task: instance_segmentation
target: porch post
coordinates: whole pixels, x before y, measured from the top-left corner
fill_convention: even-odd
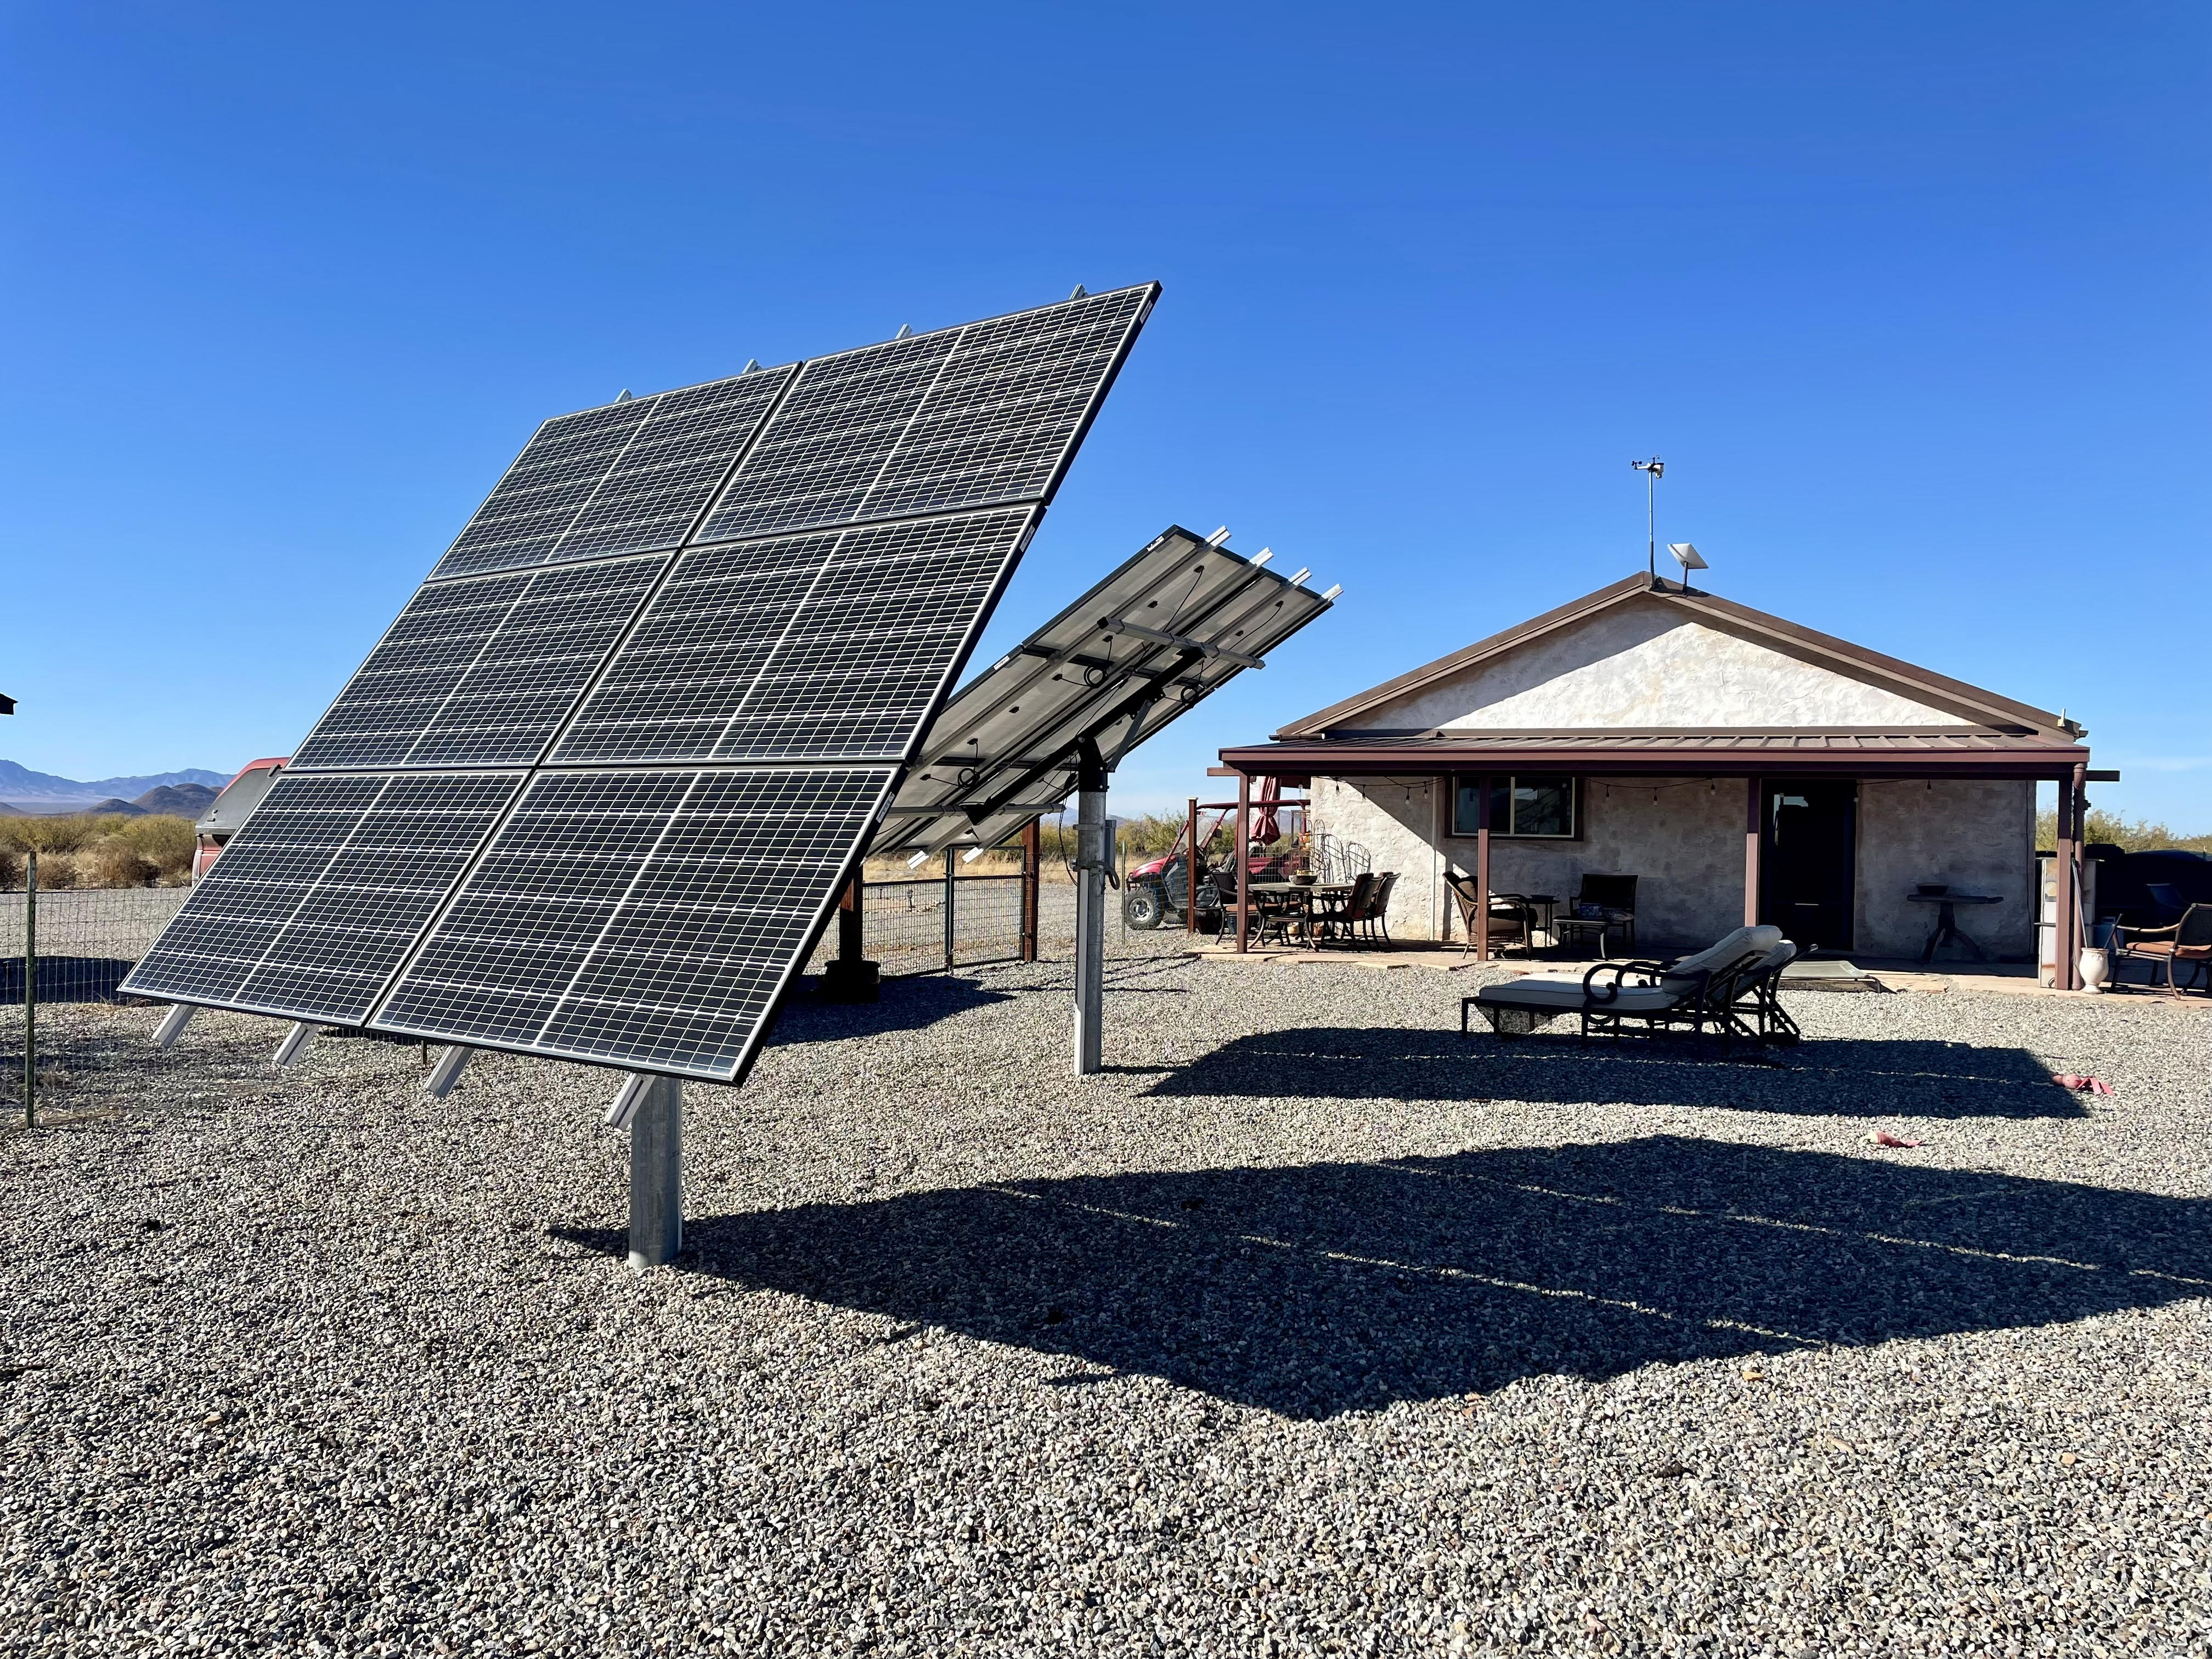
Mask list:
[[[1034,963],[1039,957],[1041,851],[1041,819],[1032,817],[1022,831],[1021,924],[1021,961]]]
[[[1745,829],[1744,926],[1753,927],[1759,924],[1760,902],[1763,780],[1754,775],[1746,780],[1747,805]]]
[[[1489,960],[1489,907],[1491,880],[1492,779],[1490,775],[1483,774],[1477,778],[1479,792],[1475,880],[1479,899],[1474,922],[1474,951],[1477,961]]]
[[[2058,780],[2053,866],[2054,900],[2053,934],[2053,986],[2061,990],[2079,990],[2078,974],[2079,947],[2075,939],[2074,919],[2075,908],[2075,872],[2077,781],[2071,775]]]
[[[1237,953],[1248,952],[1250,919],[1249,860],[1247,851],[1250,798],[1250,775],[1240,772],[1238,784],[1238,816],[1232,842],[1232,852],[1237,874]]]
[[[1200,810],[1198,797],[1188,798],[1186,839],[1186,897],[1185,905],[1187,936],[1194,936],[1196,933],[1195,900],[1200,862],[1200,851],[1197,842]]]

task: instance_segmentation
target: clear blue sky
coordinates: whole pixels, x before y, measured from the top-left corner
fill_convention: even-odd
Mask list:
[[[155,5],[13,4],[0,19],[7,315],[3,690],[22,699],[0,754],[77,778],[238,763],[294,745],[542,416],[645,391],[1099,289],[1157,276],[1165,295],[985,646],[997,651],[1170,521],[1237,534],[1347,588],[1338,611],[1124,769],[1123,808],[1180,800],[1212,752],[1641,567],[1644,501],[1631,457],[1662,453],[1662,535],[1700,544],[1718,592],[2087,720],[2100,763],[2127,769],[2101,803],[2212,830],[2212,733],[2207,733],[2208,174],[2212,9],[2193,3],[1345,7]]]

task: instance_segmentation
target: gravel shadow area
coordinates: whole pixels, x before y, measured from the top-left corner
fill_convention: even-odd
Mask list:
[[[47,1126],[0,1134],[0,1654],[2212,1654],[2212,1009],[2152,999],[1801,994],[1802,1048],[1717,1060],[1678,1046],[1458,1034],[1474,974],[1198,962],[1136,939],[1110,965],[1107,1076],[1072,1079],[1066,963],[894,981],[873,1007],[793,1006],[744,1089],[686,1088],[687,1249],[669,1270],[624,1267],[625,1142],[599,1127],[613,1074],[485,1054],[444,1103],[424,1100],[416,1045],[325,1037],[289,1073],[272,1069],[276,1023],[202,1013],[169,1054],[148,1048],[149,1009],[54,1007]],[[2109,1097],[2057,1089],[2052,1072],[2101,1077]]]

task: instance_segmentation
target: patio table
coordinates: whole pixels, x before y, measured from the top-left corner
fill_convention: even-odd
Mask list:
[[[1301,884],[1286,881],[1255,881],[1249,884],[1249,890],[1255,897],[1263,895],[1274,898],[1291,900],[1298,915],[1300,929],[1307,948],[1318,948],[1319,940],[1315,926],[1317,917],[1315,903],[1315,895],[1340,899],[1350,892],[1352,884]]]
[[[1921,959],[1923,965],[1931,962],[1937,947],[1945,943],[1957,943],[1971,951],[1975,961],[1989,961],[1989,955],[1984,947],[1958,927],[1954,907],[1960,904],[1978,905],[2002,903],[2002,896],[1953,893],[1930,894],[1915,892],[1906,896],[1908,902],[1938,905],[1937,922],[1927,942]]]

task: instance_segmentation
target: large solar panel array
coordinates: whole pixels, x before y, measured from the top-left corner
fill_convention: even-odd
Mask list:
[[[933,723],[921,755],[874,844],[878,852],[996,844],[1040,812],[1055,811],[1076,787],[1076,744],[1091,738],[1109,766],[1327,610],[1331,598],[1173,526],[956,695]]]
[[[1149,284],[562,416],[542,426],[124,988],[135,994],[728,1082],[743,1075],[771,1013],[884,814],[1158,295]]]

